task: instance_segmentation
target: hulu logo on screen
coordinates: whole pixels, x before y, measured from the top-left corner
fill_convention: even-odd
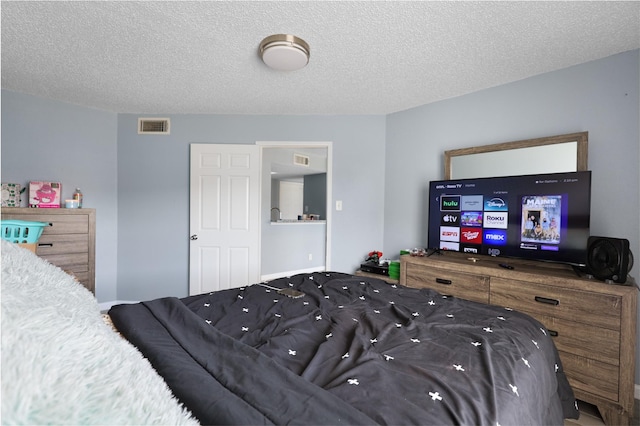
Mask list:
[[[460,211],[460,196],[456,195],[446,196],[440,196],[441,204],[441,211]]]

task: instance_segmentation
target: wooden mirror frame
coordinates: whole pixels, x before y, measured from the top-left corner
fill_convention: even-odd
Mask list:
[[[449,180],[452,172],[451,161],[452,157],[492,152],[511,150],[574,142],[578,143],[577,144],[576,167],[575,171],[583,171],[587,170],[588,164],[588,132],[581,132],[569,134],[561,135],[509,142],[459,149],[445,151],[444,179]]]

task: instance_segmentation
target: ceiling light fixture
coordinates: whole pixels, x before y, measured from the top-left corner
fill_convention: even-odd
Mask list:
[[[308,44],[300,38],[289,34],[277,34],[266,37],[260,44],[259,53],[264,63],[271,68],[281,71],[294,71],[303,68],[308,64],[310,55],[310,49]]]

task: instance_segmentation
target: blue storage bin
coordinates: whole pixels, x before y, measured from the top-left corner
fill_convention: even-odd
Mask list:
[[[1,233],[0,238],[15,243],[36,243],[40,237],[44,229],[44,227],[49,225],[48,223],[28,221],[18,220],[1,220]]]

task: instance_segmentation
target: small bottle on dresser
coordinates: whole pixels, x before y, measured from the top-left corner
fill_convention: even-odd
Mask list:
[[[82,208],[83,199],[83,195],[80,189],[81,188],[76,188],[75,192],[73,194],[73,199],[78,202],[78,208]]]

